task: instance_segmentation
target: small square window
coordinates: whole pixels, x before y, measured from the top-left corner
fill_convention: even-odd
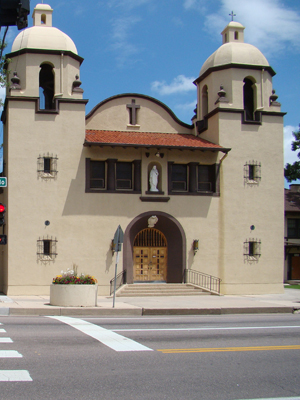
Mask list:
[[[258,261],[261,255],[261,241],[257,239],[249,239],[244,242],[244,260],[247,261]]]
[[[39,238],[37,242],[37,257],[39,261],[43,262],[47,262],[54,261],[57,255],[57,240],[52,238],[46,237],[48,238]]]
[[[39,179],[40,178],[47,179],[56,178],[58,173],[57,168],[57,160],[58,160],[57,156],[52,155],[46,154],[48,155],[39,156],[38,159],[38,165],[37,170]]]
[[[261,178],[261,163],[256,161],[248,161],[244,166],[244,182],[248,184],[257,184],[260,182]]]

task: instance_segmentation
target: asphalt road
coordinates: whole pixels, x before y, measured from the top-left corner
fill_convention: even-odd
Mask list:
[[[300,399],[300,314],[288,315],[273,315],[203,316],[134,317],[80,318],[58,317],[0,317],[0,400],[67,400],[88,399],[115,400],[119,399],[134,400],[140,399],[151,400],[178,399],[199,400],[275,399],[279,398]]]

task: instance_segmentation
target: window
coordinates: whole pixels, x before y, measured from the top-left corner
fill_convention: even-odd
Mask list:
[[[253,184],[253,183],[256,184],[261,180],[261,163],[257,161],[251,160],[253,161],[246,162],[244,166],[244,183]]]
[[[288,218],[287,221],[287,237],[290,238],[300,238],[300,219],[292,218]]]
[[[172,162],[169,162],[168,181],[169,179],[169,194],[178,194],[199,195],[208,194],[210,195],[216,193],[217,181],[217,164],[207,165],[200,165],[196,162],[192,162],[188,164],[176,164]]]
[[[131,190],[132,188],[132,163],[128,162],[117,162],[116,165],[116,189],[124,189]]]
[[[57,255],[56,246],[57,248],[57,240],[52,238],[53,237],[49,238],[48,236],[45,238],[39,238],[37,242],[37,256],[39,261],[43,262],[47,262],[54,261]]]
[[[247,240],[244,243],[244,260],[247,261],[258,261],[258,260],[261,255],[261,241],[257,239],[252,239],[254,238]]]
[[[86,160],[86,192],[104,192],[127,193],[141,193],[141,160],[136,160],[129,162],[118,161],[117,159],[97,160],[92,160],[88,158]]]
[[[239,31],[235,31],[234,34],[234,39],[237,40],[238,40],[238,35],[239,37],[238,32]]]
[[[179,164],[174,164],[172,167],[171,180],[172,184],[171,189],[173,191],[178,191],[183,192],[187,191],[188,180],[187,177],[187,165]]]
[[[215,192],[215,165],[199,165],[198,168],[198,191],[201,192]]]
[[[90,188],[93,189],[105,189],[105,162],[103,161],[91,161],[90,164]]]
[[[57,167],[57,161],[58,159],[56,155],[51,155],[48,153],[45,155],[39,155],[38,160],[37,173],[38,171],[38,177],[44,179],[52,179],[57,177],[57,172],[58,174]]]

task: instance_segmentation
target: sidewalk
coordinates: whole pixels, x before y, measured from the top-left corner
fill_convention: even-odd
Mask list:
[[[114,298],[110,297],[98,296],[98,307],[59,307],[49,305],[49,296],[14,296],[8,297],[4,295],[0,295],[0,316],[15,315],[39,315],[102,316],[113,316],[170,315],[210,315],[233,314],[270,313],[287,313],[300,312],[300,290],[294,289],[285,289],[283,294],[232,296],[227,295],[221,296],[175,296],[153,297],[116,297],[115,308],[112,307]]]

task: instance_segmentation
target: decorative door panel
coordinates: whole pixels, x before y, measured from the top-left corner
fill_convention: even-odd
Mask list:
[[[167,244],[164,235],[156,229],[148,228],[140,232],[136,237],[134,241],[133,257],[134,263],[134,281],[136,282],[167,281]]]

